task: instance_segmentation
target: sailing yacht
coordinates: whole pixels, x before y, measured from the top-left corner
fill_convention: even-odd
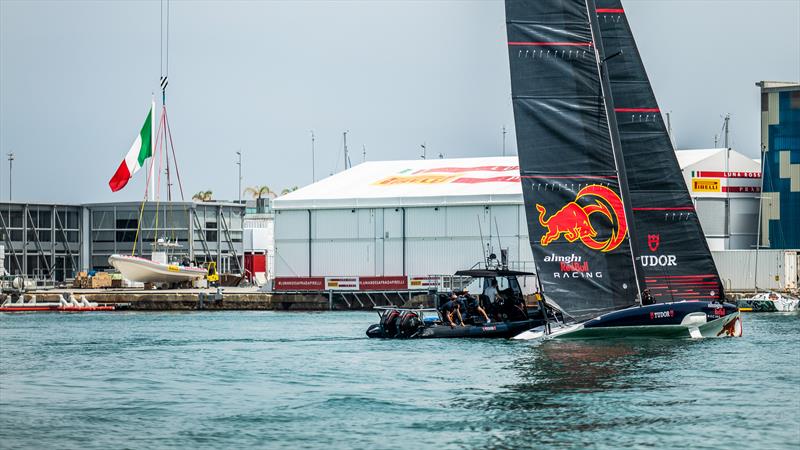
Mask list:
[[[646,335],[699,337],[740,336],[742,331],[738,308],[725,302],[723,287],[703,233],[620,0],[505,0],[511,81],[522,186],[531,246],[546,304],[569,320],[552,322],[520,334],[517,338],[617,336]]]

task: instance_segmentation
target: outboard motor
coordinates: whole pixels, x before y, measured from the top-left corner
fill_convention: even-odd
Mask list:
[[[388,338],[392,338],[397,336],[398,330],[398,323],[401,314],[399,310],[391,309],[384,313],[379,324],[382,336]]]
[[[397,324],[397,337],[402,338],[409,338],[415,335],[422,325],[422,321],[420,319],[418,314],[412,311],[404,311],[400,317]]]

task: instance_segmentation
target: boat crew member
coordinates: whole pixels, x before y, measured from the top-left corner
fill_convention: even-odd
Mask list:
[[[440,310],[443,322],[448,325],[452,328],[455,328],[455,323],[453,318],[457,316],[460,326],[464,327],[464,323],[460,311],[460,307],[458,303],[458,298],[455,293],[452,293],[448,302],[441,306]]]
[[[480,305],[478,299],[471,295],[466,291],[462,291],[462,297],[469,310],[473,310],[483,317],[485,323],[490,323],[491,321],[488,316],[484,309]]]
[[[641,296],[641,300],[642,305],[651,305],[655,303],[656,303],[649,289],[648,290],[647,288],[642,291]]]
[[[489,286],[484,289],[484,293],[488,298],[490,304],[495,304],[496,298],[498,291],[498,284],[496,279],[492,278]]]

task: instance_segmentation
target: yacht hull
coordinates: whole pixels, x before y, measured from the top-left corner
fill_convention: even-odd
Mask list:
[[[202,268],[160,263],[145,259],[132,256],[122,255],[111,255],[109,258],[109,263],[122,274],[124,278],[131,281],[149,283],[178,283],[204,277],[206,274],[206,270]]]
[[[737,337],[742,336],[742,324],[739,311],[733,304],[687,301],[628,308],[613,312],[579,324],[551,324],[549,328],[540,327],[517,335],[513,339],[530,340],[552,338],[586,339],[603,338],[647,337],[658,338],[692,338]]]

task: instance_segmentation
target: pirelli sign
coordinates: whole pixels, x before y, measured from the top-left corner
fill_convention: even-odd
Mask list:
[[[719,178],[692,178],[692,192],[722,192],[721,183]]]

